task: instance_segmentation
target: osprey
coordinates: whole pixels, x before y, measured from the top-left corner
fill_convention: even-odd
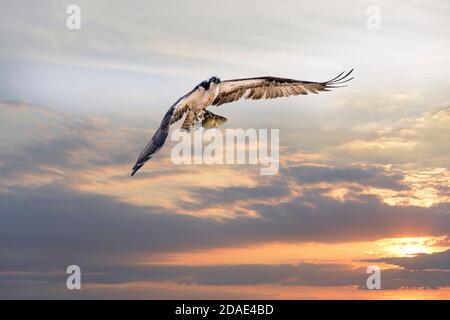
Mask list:
[[[330,91],[329,89],[344,87],[346,82],[353,80],[349,76],[353,71],[353,69],[346,73],[343,72],[334,78],[324,82],[314,82],[274,77],[261,77],[226,80],[222,81],[215,76],[203,81],[186,94],[178,99],[169,109],[164,116],[159,127],[156,131],[148,144],[142,152],[132,170],[131,176],[133,176],[164,144],[168,135],[170,126],[184,117],[183,125],[180,127],[184,130],[189,131],[194,127],[202,126],[206,128],[215,128],[227,121],[224,117],[216,115],[205,109],[212,105],[218,106],[227,103],[233,102],[242,98],[247,99],[269,99],[294,95],[305,95],[309,93],[316,94],[321,91]]]

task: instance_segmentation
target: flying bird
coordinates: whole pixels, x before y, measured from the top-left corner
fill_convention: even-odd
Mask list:
[[[349,77],[353,71],[353,69],[347,72],[344,71],[334,78],[324,82],[314,82],[268,76],[264,77],[245,78],[221,81],[220,78],[214,76],[207,80],[202,81],[189,92],[178,99],[169,109],[164,116],[159,127],[154,134],[150,141],[139,156],[136,163],[132,169],[131,177],[157,152],[161,149],[167,138],[170,126],[184,118],[181,128],[189,132],[192,128],[202,126],[205,128],[216,128],[228,120],[224,117],[211,113],[207,108],[212,105],[217,106],[236,101],[242,98],[255,100],[260,99],[271,99],[281,97],[287,97],[293,95],[306,95],[310,93],[316,94],[322,91],[330,91],[330,89],[345,87],[347,82],[354,79]]]

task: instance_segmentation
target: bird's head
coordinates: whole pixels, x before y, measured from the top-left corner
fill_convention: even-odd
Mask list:
[[[211,84],[213,83],[215,84],[219,84],[221,82],[220,79],[220,78],[214,76],[206,80],[202,81],[199,85],[200,86],[207,90],[209,89]]]
[[[207,81],[210,83],[212,83],[219,84],[221,81],[219,77],[214,76],[212,77]]]

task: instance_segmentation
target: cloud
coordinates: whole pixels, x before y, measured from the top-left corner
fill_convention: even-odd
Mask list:
[[[412,183],[403,170],[391,167],[370,165],[331,166],[319,163],[287,162],[278,176],[267,179],[252,176],[248,171],[216,168],[209,172],[205,170],[167,166],[134,180],[123,178],[140,145],[142,131],[116,125],[102,118],[77,116],[49,110],[45,115],[25,105],[24,124],[33,119],[26,135],[13,135],[15,148],[0,149],[1,158],[0,171],[3,184],[0,194],[1,217],[8,223],[2,224],[3,251],[16,259],[17,250],[35,249],[29,258],[39,260],[39,255],[46,251],[71,252],[84,258],[92,252],[107,255],[141,252],[155,253],[251,244],[275,241],[300,241],[335,242],[369,240],[408,235],[449,235],[448,204],[438,201],[424,208],[412,205],[394,206],[386,204],[378,189],[409,195]],[[220,221],[199,216],[208,211],[230,211],[230,215],[220,216]],[[167,190],[172,203],[155,204],[160,196],[159,190]],[[331,195],[338,188],[345,188],[347,195],[341,198]],[[147,205],[136,205],[133,197],[145,197]],[[244,185],[230,183],[230,177],[237,177],[235,182],[250,180]],[[447,180],[436,180],[433,188],[440,188]],[[13,118],[16,124],[21,122],[20,118]],[[131,193],[123,195],[129,188]]]
[[[177,206],[186,210],[199,210],[211,207],[225,206],[228,204],[243,202],[244,205],[250,202],[266,202],[272,200],[276,201],[278,198],[289,195],[290,191],[287,185],[281,186],[275,188],[271,185],[267,186],[243,187],[240,186],[223,188],[194,187],[188,189],[189,197],[189,201],[185,200],[181,200],[177,202]]]
[[[431,6],[380,1],[384,13],[382,29],[372,32],[365,27],[366,3],[354,1],[342,5],[336,10],[328,10],[329,1],[319,1],[303,7],[296,1],[260,4],[207,2],[185,3],[156,3],[137,1],[132,4],[80,1],[83,29],[74,33],[65,29],[66,4],[47,0],[38,6],[9,0],[0,2],[1,12],[14,12],[0,20],[0,100],[0,267],[0,271],[32,273],[9,277],[5,272],[1,286],[19,295],[32,284],[62,280],[64,267],[75,262],[107,274],[87,274],[91,283],[127,283],[135,280],[206,286],[254,285],[313,286],[359,286],[365,276],[364,269],[353,269],[346,265],[324,264],[200,266],[116,266],[123,263],[170,253],[277,242],[308,242],[337,243],[419,235],[449,236],[449,158],[444,146],[449,145],[449,83],[445,71],[449,67],[448,17],[440,4]],[[305,151],[314,156],[300,159],[284,154],[279,176],[264,179],[243,168],[172,167],[167,148],[132,181],[128,176],[129,167],[146,143],[168,105],[202,79],[216,73],[224,79],[268,74],[317,81],[353,65],[357,76],[348,88],[325,95],[272,102],[243,102],[223,109],[231,126],[280,128],[282,148]],[[385,258],[378,260],[404,267],[383,271],[386,288],[438,287],[448,285],[446,254],[405,259]],[[176,295],[176,291],[154,285],[150,291]],[[443,270],[427,270],[433,266]]]
[[[372,131],[374,136],[365,138],[359,138],[358,132],[354,132],[352,140],[338,146],[332,153],[336,156],[345,154],[345,158],[351,157],[355,161],[376,162],[380,163],[397,164],[413,163],[417,166],[441,167],[448,168],[448,154],[442,153],[442,146],[449,144],[450,129],[450,107],[446,106],[431,111],[427,111],[418,116],[406,117],[389,124],[379,123]]]
[[[24,110],[37,106],[34,106],[28,102],[26,101],[16,100],[12,100],[10,101],[6,100],[4,101],[0,101],[0,112],[10,112],[15,110],[17,111]]]
[[[82,290],[67,290],[65,282],[48,282],[28,280],[0,280],[0,298],[8,300],[11,299],[48,299],[52,300],[71,299],[140,299],[148,300],[151,299],[157,300],[164,299],[168,300],[187,299],[225,299],[232,300],[241,299],[246,299],[250,296],[256,299],[268,299],[273,297],[271,293],[259,292],[247,289],[243,292],[242,288],[232,288],[228,289],[204,286],[189,285],[181,286],[176,284],[164,282],[163,283],[151,282],[139,283],[135,282],[123,284],[92,284],[88,283],[82,284]]]
[[[136,180],[140,187],[136,190],[153,202],[156,196],[144,187],[172,179],[175,186],[170,195],[181,189],[186,196],[174,199],[176,206],[138,205],[107,188],[114,184],[124,189],[128,181],[119,174],[139,147],[143,130],[133,130],[120,124],[120,131],[108,120],[96,117],[85,117],[36,108],[21,102],[21,113],[12,117],[12,111],[6,112],[3,121],[10,121],[18,126],[29,124],[27,135],[11,134],[13,144],[1,150],[1,178],[7,189],[0,189],[0,268],[4,285],[21,289],[35,282],[60,283],[65,276],[62,272],[67,265],[77,263],[94,271],[108,271],[103,277],[86,275],[91,284],[109,284],[146,281],[206,286],[254,285],[258,284],[292,286],[360,286],[366,276],[363,269],[355,270],[349,266],[310,264],[267,266],[262,265],[191,267],[182,266],[124,267],[114,266],[121,261],[134,261],[143,255],[150,257],[169,253],[277,242],[311,242],[334,243],[375,240],[390,237],[428,235],[449,236],[448,202],[428,207],[387,205],[377,193],[369,190],[385,190],[406,196],[414,188],[422,190],[420,182],[426,180],[429,186],[446,194],[445,171],[410,171],[390,166],[351,164],[340,166],[321,163],[316,158],[286,162],[279,175],[268,180],[253,176],[246,186],[230,184],[230,172],[217,170],[205,175],[205,170],[167,166],[158,171],[152,171]],[[441,270],[408,269],[406,263],[387,258],[378,260],[405,266],[404,270],[390,269],[383,273],[385,288],[435,288],[448,285]],[[194,216],[208,210],[230,210],[235,215],[218,219]],[[230,171],[242,180],[251,176],[250,172],[238,168]],[[331,193],[338,188],[346,188],[348,193],[344,198],[333,197]],[[99,184],[88,191],[76,191],[86,182]],[[219,182],[211,178],[225,173],[226,180]],[[112,171],[104,177],[99,170]],[[181,177],[190,182],[180,185]],[[32,183],[39,178],[42,183]]]
[[[439,270],[450,271],[450,250],[447,251],[428,254],[424,253],[418,254],[412,257],[389,257],[377,259],[370,259],[365,261],[372,262],[383,262],[391,264],[397,265],[407,270]]]
[[[255,218],[241,217],[218,220],[184,215],[162,207],[143,207],[125,203],[114,198],[69,190],[58,184],[37,187],[15,187],[0,193],[0,248],[3,258],[1,264],[3,270],[13,270],[17,267],[36,268],[41,264],[55,267],[71,261],[88,262],[121,259],[137,254],[163,253],[231,246],[240,246],[273,241],[295,242],[310,241],[328,243],[382,239],[388,237],[428,235],[447,235],[450,229],[447,206],[429,208],[409,207],[394,207],[383,204],[373,197],[362,197],[344,203],[312,192],[299,199],[276,205],[261,204],[249,205],[252,210],[256,210],[260,216]]]
[[[365,22],[367,2],[349,1],[335,10],[327,10],[329,3],[324,0],[303,6],[295,1],[288,1],[282,6],[268,2],[262,6],[234,1],[229,5],[199,1],[194,4],[176,4],[178,10],[174,10],[174,2],[155,3],[135,1],[131,4],[78,1],[82,14],[82,30],[71,32],[65,28],[67,4],[48,0],[38,6],[4,0],[0,5],[14,14],[3,19],[0,25],[2,44],[0,51],[0,62],[2,69],[0,98],[21,97],[44,104],[50,104],[73,110],[130,110],[147,111],[149,105],[162,112],[163,108],[160,104],[174,96],[178,97],[200,80],[215,74],[228,78],[263,74],[318,80],[346,67],[355,66],[358,71],[358,83],[351,93],[364,92],[362,99],[372,101],[366,96],[379,98],[384,90],[395,88],[394,93],[402,89],[411,89],[411,83],[441,87],[447,79],[442,71],[449,65],[447,36],[448,19],[438,5],[411,5],[406,0],[399,3],[379,1],[384,11],[392,13],[383,18],[383,27],[375,32],[368,29]],[[342,95],[336,93],[320,102],[324,106],[336,103],[336,97],[349,97],[347,92]],[[417,21],[431,21],[435,23],[418,26]],[[351,117],[362,117],[353,113]],[[426,38],[417,35],[428,34]]]
[[[190,266],[182,265],[83,265],[83,290],[79,295],[88,297],[96,292],[91,290],[97,286],[125,285],[132,287],[133,283],[140,283],[159,284],[166,287],[171,285],[182,286],[193,289],[197,286],[210,287],[239,287],[273,285],[280,286],[278,290],[286,290],[290,287],[341,287],[346,288],[353,287],[362,290],[366,290],[366,280],[369,276],[366,271],[366,267],[354,267],[350,265],[327,263],[301,263],[297,264],[283,264],[273,265],[255,264]],[[450,280],[447,272],[439,271],[418,271],[389,268],[381,268],[381,282],[382,290],[417,289],[436,289],[450,286]],[[34,293],[35,297],[45,295],[45,291],[56,284],[64,285],[66,276],[65,272],[35,273],[0,273],[0,283],[10,284],[13,289],[15,285],[37,282],[43,283],[41,293]],[[117,294],[117,288],[110,293],[105,296]]]
[[[145,130],[128,128],[125,123],[115,124],[108,119],[92,115],[83,115],[57,111],[49,108],[35,106],[29,103],[20,101],[2,102],[0,106],[4,106],[4,114],[0,119],[0,132],[4,139],[0,140],[0,181],[4,180],[6,185],[22,184],[28,180],[23,177],[32,177],[47,176],[67,184],[73,184],[76,179],[80,177],[80,173],[97,167],[102,168],[110,166],[128,164],[132,162],[138,149],[140,137]],[[119,126],[119,130],[114,126]]]
[[[405,184],[402,183],[403,175],[399,172],[389,172],[389,171],[379,167],[363,167],[359,166],[347,167],[332,167],[313,165],[293,165],[288,168],[287,174],[296,178],[300,184],[307,183],[318,183],[322,182],[333,183],[340,183],[345,182],[350,183],[354,182],[362,185],[395,190],[404,190],[408,188]]]
[[[92,269],[93,275],[88,277],[87,281],[112,283],[117,282],[142,281],[167,281],[182,284],[195,284],[212,286],[255,285],[275,284],[289,286],[323,286],[327,287],[340,286],[355,286],[364,290],[368,275],[365,267],[354,268],[349,265],[339,264],[301,263],[297,264],[271,265],[223,265],[201,266],[171,266],[163,265],[132,267],[121,266]],[[434,288],[450,286],[450,281],[447,277],[448,273],[440,271],[409,271],[386,268],[382,270],[382,285],[384,289],[425,288]]]

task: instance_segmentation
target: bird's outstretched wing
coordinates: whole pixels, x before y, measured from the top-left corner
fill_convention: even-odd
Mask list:
[[[305,95],[309,93],[317,93],[321,91],[329,91],[330,89],[342,87],[354,77],[349,78],[354,69],[347,72],[343,72],[333,79],[323,82],[314,82],[291,79],[272,77],[261,77],[229,80],[221,81],[219,94],[212,104],[217,106],[239,100],[240,98],[249,99],[269,99],[281,97],[287,97],[293,95]]]
[[[159,151],[164,144],[166,140],[169,133],[170,125],[181,119],[183,117],[184,113],[188,111],[188,106],[185,102],[187,97],[194,91],[192,91],[178,99],[169,109],[164,116],[159,127],[154,134],[150,141],[139,156],[132,170],[131,176],[133,176],[155,153]]]

